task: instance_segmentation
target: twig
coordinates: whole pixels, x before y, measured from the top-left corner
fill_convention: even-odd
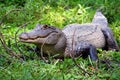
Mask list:
[[[3,15],[0,21],[0,25],[1,25],[5,17],[12,12],[17,11],[23,10],[21,9],[11,9],[13,10],[9,10],[8,13],[7,11],[5,15]]]
[[[93,75],[93,73],[91,73],[82,68],[79,64],[78,65],[75,59],[76,58],[72,58],[76,66],[83,71],[83,72],[88,74],[89,75]]]
[[[13,49],[11,49],[7,46],[5,42],[4,37],[0,31],[0,41],[1,43],[8,53],[10,53],[8,52],[15,53],[11,50]],[[5,17],[12,12],[16,11],[20,11],[22,9],[11,9],[13,10],[9,10],[8,13],[7,11],[5,15],[3,15],[0,21],[0,25],[1,25]]]
[[[43,42],[43,44],[41,46],[41,51],[40,49],[41,57],[44,61],[44,62],[48,63],[47,62],[43,55],[43,47],[48,38]]]
[[[25,23],[18,27],[20,28],[16,31],[15,36],[15,44],[18,49],[21,54],[22,52],[22,51],[19,47],[17,41],[17,35],[20,29],[24,27],[29,23],[31,22],[27,22]]]
[[[75,47],[73,46],[75,41],[74,40],[75,33],[76,29],[75,29],[73,34],[72,43],[72,50],[70,54],[71,54],[71,57],[76,66],[83,71],[83,72],[89,74],[87,75],[92,75],[94,73],[91,73],[82,68],[79,64],[78,65],[75,59],[73,54],[72,56],[72,52],[75,53],[73,49]]]
[[[10,53],[15,54],[15,52],[13,52],[13,50],[7,46],[5,41],[4,38],[3,34],[0,32],[0,41],[2,45],[6,50],[7,53]]]

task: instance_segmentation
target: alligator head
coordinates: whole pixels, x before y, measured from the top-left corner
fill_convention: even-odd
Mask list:
[[[60,34],[60,30],[54,27],[46,25],[42,25],[38,24],[39,25],[35,25],[37,26],[32,30],[29,32],[25,32],[19,35],[19,37],[20,41],[24,42],[37,44],[45,42],[45,44],[55,44],[59,38]]]
[[[56,53],[54,51],[56,51],[63,50],[65,47],[66,39],[64,33],[59,29],[52,26],[44,25],[37,24],[35,28],[32,30],[28,32],[24,32],[19,35],[19,38],[21,42],[31,43],[35,44],[40,48],[42,44],[46,45],[44,49],[45,50],[50,49],[48,50],[52,53]],[[52,51],[54,52],[50,51],[50,50],[54,50]]]

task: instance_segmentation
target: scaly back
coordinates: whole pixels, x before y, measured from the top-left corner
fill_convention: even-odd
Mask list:
[[[108,22],[106,18],[101,12],[100,10],[97,10],[92,21],[92,23],[96,24],[100,24],[102,28],[107,27],[108,27]]]

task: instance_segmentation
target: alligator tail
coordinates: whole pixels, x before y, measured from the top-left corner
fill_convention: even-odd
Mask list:
[[[108,26],[108,22],[106,17],[104,16],[100,10],[97,10],[92,21],[92,23],[99,24],[103,26],[101,27],[107,27]]]

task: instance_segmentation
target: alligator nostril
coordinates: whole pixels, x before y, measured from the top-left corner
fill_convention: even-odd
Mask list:
[[[22,39],[28,39],[28,37],[27,33],[23,33],[19,35],[19,38]]]

